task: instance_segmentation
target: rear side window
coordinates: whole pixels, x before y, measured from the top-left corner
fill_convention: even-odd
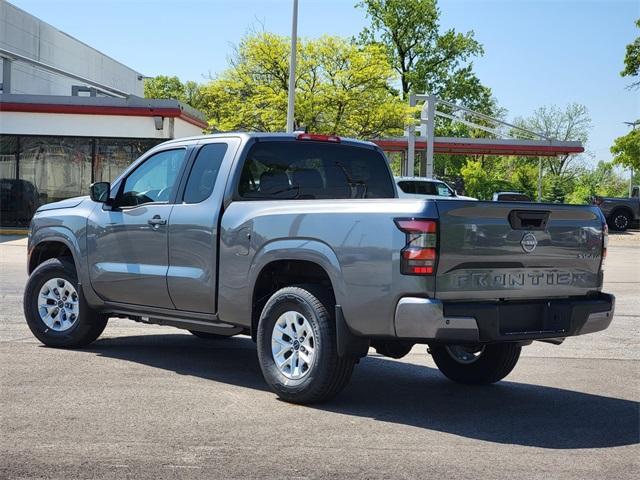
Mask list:
[[[448,197],[453,196],[453,193],[447,185],[441,182],[417,181],[402,181],[398,182],[399,188],[405,193],[410,194],[427,195],[431,195]]]
[[[502,194],[498,196],[498,200],[501,201],[526,201],[524,202],[531,201],[529,197],[523,194]]]
[[[398,186],[402,191],[403,192],[407,194],[416,194],[416,187],[418,182],[404,181],[400,181],[402,182],[398,182]]]
[[[222,142],[217,144],[207,144],[200,149],[191,170],[185,189],[184,198],[184,202],[189,204],[202,202],[210,196],[213,191],[221,164],[227,149],[227,145]]]
[[[382,198],[394,198],[393,180],[386,164],[386,159],[376,150],[337,144],[328,144],[317,142],[288,141],[286,142],[259,142],[253,145],[247,156],[241,175],[239,190],[241,197],[249,199],[326,199]]]

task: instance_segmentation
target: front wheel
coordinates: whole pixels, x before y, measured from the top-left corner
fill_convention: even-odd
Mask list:
[[[521,346],[513,343],[506,343],[502,344],[480,345],[438,345],[430,347],[430,352],[439,370],[448,378],[456,382],[466,384],[488,384],[500,381],[512,371],[518,361],[521,351]]]
[[[356,359],[337,356],[336,330],[330,296],[326,291],[314,286],[282,288],[269,299],[262,312],[257,331],[257,347],[259,363],[266,382],[279,397],[292,403],[307,404],[325,401],[333,397],[342,390],[350,378]]]
[[[23,302],[24,312],[27,323],[34,336],[47,346],[73,348],[82,347],[96,340],[105,328],[108,319],[91,309],[84,299],[81,290],[73,263],[65,259],[49,259],[38,266],[29,277],[25,290]]]

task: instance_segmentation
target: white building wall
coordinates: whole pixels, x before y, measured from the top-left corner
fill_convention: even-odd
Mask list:
[[[64,114],[46,113],[8,112],[0,112],[0,134],[72,136],[161,139],[167,139],[201,135],[203,129],[179,118],[163,118],[163,130],[156,130],[155,126],[154,117],[140,116]]]
[[[144,93],[142,75],[76,39],[64,33],[4,0],[0,0],[0,48],[13,52],[128,93],[142,97]],[[12,93],[55,95],[71,95],[71,85],[83,85],[79,81],[56,75],[17,61],[12,61]]]

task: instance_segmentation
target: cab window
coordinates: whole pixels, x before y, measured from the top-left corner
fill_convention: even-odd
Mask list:
[[[191,169],[184,193],[184,202],[190,204],[202,202],[210,196],[213,191],[223,158],[227,150],[227,144],[223,143],[207,144],[201,148]]]
[[[165,203],[169,201],[185,159],[186,149],[177,149],[159,152],[148,158],[127,177],[122,190],[116,202],[117,206],[122,207],[134,206],[149,203]]]
[[[339,199],[362,198],[393,198],[395,194],[392,180],[385,157],[375,149],[317,142],[289,141],[257,142],[249,152],[241,173],[239,188],[239,195],[246,199]]]

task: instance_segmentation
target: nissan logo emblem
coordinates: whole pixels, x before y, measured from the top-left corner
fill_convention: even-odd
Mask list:
[[[536,247],[538,242],[534,234],[530,233],[526,233],[523,237],[520,243],[521,243],[522,248],[526,253],[530,253],[534,251]]]

